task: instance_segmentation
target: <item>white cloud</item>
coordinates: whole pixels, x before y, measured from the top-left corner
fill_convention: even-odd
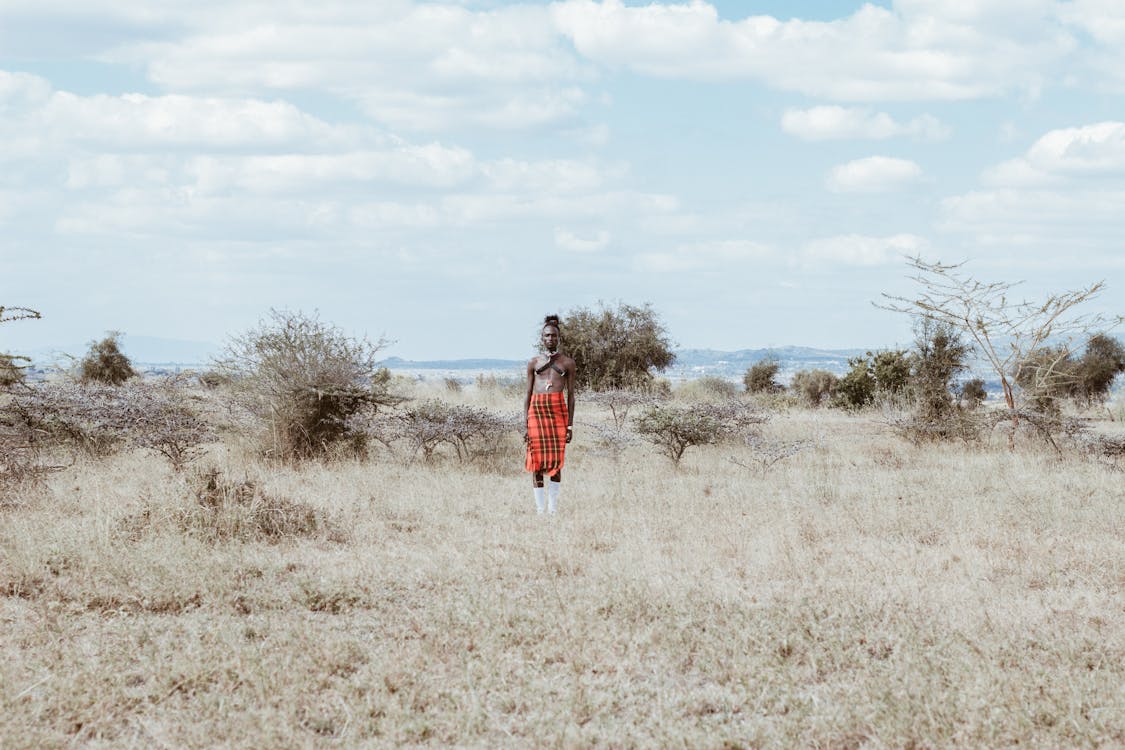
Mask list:
[[[152,42],[125,43],[104,55],[109,60],[143,66],[154,84],[174,92],[219,91],[237,95],[298,91],[321,91],[355,103],[373,119],[397,128],[428,130],[462,128],[469,124],[491,128],[527,128],[572,120],[586,97],[579,85],[593,74],[552,26],[547,8],[523,4],[481,11],[440,3],[363,3],[327,2],[316,7],[299,4],[271,5],[258,15],[240,4],[218,5],[190,20],[187,33]],[[175,11],[153,11],[170,23],[183,23]]]
[[[801,257],[807,264],[820,264],[824,263],[857,266],[874,266],[900,262],[904,256],[916,256],[925,251],[928,245],[925,239],[912,234],[899,234],[883,237],[850,234],[819,239],[807,243],[801,251]]]
[[[787,109],[783,115],[781,125],[784,132],[806,140],[816,141],[839,139],[858,139],[879,140],[902,136],[907,136],[922,140],[942,140],[949,136],[951,130],[932,115],[921,115],[905,123],[897,121],[886,113],[857,107],[819,106],[807,109]]]
[[[634,259],[635,266],[640,270],[657,273],[671,273],[701,271],[731,271],[744,268],[747,263],[767,260],[774,256],[773,250],[768,246],[753,242],[741,240],[730,240],[683,244],[670,251],[638,254]]]
[[[596,253],[606,248],[611,240],[611,234],[605,230],[598,230],[592,237],[580,236],[560,227],[556,227],[554,233],[555,243],[560,249],[577,253]]]
[[[909,160],[880,156],[872,156],[838,165],[831,170],[826,180],[826,187],[835,192],[883,192],[900,188],[916,182],[921,178],[922,170],[917,164]]]
[[[1109,121],[1085,126],[1053,130],[1040,137],[1023,156],[1002,163],[985,171],[982,180],[986,185],[1008,187],[1038,187],[1060,184],[1066,180],[1089,179],[1125,178],[1125,122]]]
[[[551,6],[555,22],[583,56],[610,67],[626,67],[653,76],[695,79],[756,78],[778,88],[841,101],[890,101],[957,100],[990,96],[1013,90],[1034,91],[1075,47],[1072,37],[1051,18],[1052,2],[1042,0],[1013,13],[1012,2],[978,2],[960,11],[948,2],[899,2],[890,10],[867,3],[848,17],[828,22],[782,21],[766,15],[734,21],[722,20],[709,3],[626,5],[620,0],[567,0]]]

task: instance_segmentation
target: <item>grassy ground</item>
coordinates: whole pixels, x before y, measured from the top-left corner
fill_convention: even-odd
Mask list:
[[[537,517],[516,444],[500,468],[374,460],[278,469],[217,445],[205,462],[242,489],[200,501],[201,478],[177,475],[142,452],[79,463],[52,478],[48,491],[0,511],[0,747],[368,746],[565,747],[1125,747],[1125,486],[1118,471],[1076,455],[1060,457],[1034,447],[979,449],[950,445],[915,447],[887,433],[873,417],[796,410],[774,417],[763,431],[774,440],[811,440],[816,446],[761,470],[743,445],[690,449],[678,471],[646,447],[632,447],[618,461],[598,451],[582,427],[568,459],[560,516]]]

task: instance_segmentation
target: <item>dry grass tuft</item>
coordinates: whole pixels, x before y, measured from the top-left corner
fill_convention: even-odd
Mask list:
[[[343,531],[322,512],[307,504],[268,494],[252,480],[234,481],[224,477],[218,469],[211,469],[200,473],[198,489],[194,493],[195,504],[179,511],[177,519],[182,529],[211,541],[248,540],[262,540],[274,543],[293,537],[322,537],[335,541],[345,541]]]

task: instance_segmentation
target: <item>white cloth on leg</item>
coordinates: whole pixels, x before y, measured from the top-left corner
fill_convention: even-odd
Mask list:
[[[546,508],[546,489],[543,487],[534,487],[534,494],[537,513],[541,514],[545,512]]]
[[[552,481],[548,481],[548,512],[553,514],[557,512],[558,502],[561,486],[561,482]]]

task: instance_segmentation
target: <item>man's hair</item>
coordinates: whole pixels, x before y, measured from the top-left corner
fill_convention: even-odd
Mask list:
[[[552,326],[561,331],[561,322],[559,316],[556,314],[550,314],[546,316],[545,315],[543,327]]]

